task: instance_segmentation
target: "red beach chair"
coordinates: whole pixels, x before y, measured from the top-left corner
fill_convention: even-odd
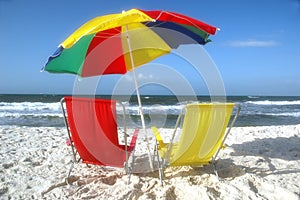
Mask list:
[[[65,97],[61,99],[61,104],[69,137],[70,145],[72,149],[74,161],[69,171],[68,176],[70,176],[74,163],[78,163],[81,159],[83,163],[104,166],[116,167],[120,168],[125,167],[127,173],[130,172],[128,162],[128,158],[134,149],[138,133],[138,129],[136,129],[132,137],[130,145],[127,145],[127,138],[125,112],[125,108],[121,103],[123,110],[124,127],[123,132],[125,145],[119,144],[116,108],[117,100],[108,100],[92,98],[72,97]]]

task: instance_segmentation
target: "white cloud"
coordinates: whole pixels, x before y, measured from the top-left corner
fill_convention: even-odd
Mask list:
[[[270,47],[277,46],[280,44],[272,40],[267,41],[261,40],[256,40],[250,39],[252,40],[240,40],[228,42],[228,45],[234,47]]]

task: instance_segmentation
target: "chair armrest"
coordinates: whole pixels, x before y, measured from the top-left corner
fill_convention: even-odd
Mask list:
[[[163,142],[163,140],[157,128],[158,127],[153,127],[155,126],[151,127],[152,130],[158,143],[161,148],[166,146],[167,144]]]
[[[130,145],[128,148],[129,153],[130,152],[135,148],[137,137],[138,137],[139,129],[138,128],[136,129],[135,130],[131,140]]]

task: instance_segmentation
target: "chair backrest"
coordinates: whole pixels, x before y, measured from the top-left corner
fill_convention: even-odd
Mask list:
[[[209,103],[205,104],[189,104],[187,105],[180,138],[179,143],[171,149],[171,152],[168,159],[170,164],[174,166],[179,165],[198,165],[207,164],[218,150],[221,146],[225,135],[225,131],[231,116],[234,107],[234,103]]]
[[[116,114],[116,100],[107,100],[91,98],[71,97],[65,97],[64,99],[66,104],[67,118],[73,142],[76,149],[81,159],[85,163],[107,166],[123,167],[126,160],[126,152],[123,145],[120,145],[118,141],[118,134]]]

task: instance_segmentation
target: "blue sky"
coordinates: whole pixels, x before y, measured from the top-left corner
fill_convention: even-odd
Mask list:
[[[1,54],[0,65],[1,70],[0,87],[0,93],[40,93],[59,94],[72,92],[73,87],[76,77],[72,75],[60,74],[51,74],[47,72],[40,72],[47,59],[64,39],[82,24],[96,16],[119,12],[133,8],[138,8],[146,10],[166,10],[178,12],[198,19],[218,27],[222,30],[210,38],[214,41],[204,47],[215,63],[221,75],[227,95],[300,95],[300,43],[299,39],[300,31],[300,0],[256,0],[240,1],[236,0],[220,1],[215,0],[209,1],[194,0],[190,1],[175,1],[167,0],[163,1],[127,0],[102,1],[92,0],[87,1],[71,0],[53,0],[49,1],[31,0],[0,0],[0,50]],[[111,80],[106,80],[105,86],[100,85],[98,93],[106,93],[119,78],[111,76]],[[147,87],[143,92],[154,93],[153,88]],[[197,87],[197,83],[191,77],[192,87]],[[160,60],[155,62],[164,62],[164,58]],[[197,92],[201,94],[201,89]]]

